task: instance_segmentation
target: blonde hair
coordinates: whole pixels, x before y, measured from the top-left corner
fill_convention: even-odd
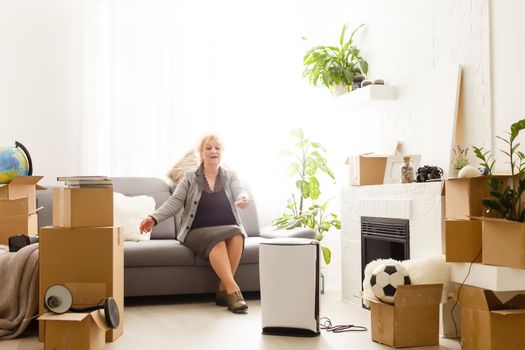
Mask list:
[[[198,154],[199,163],[202,163],[203,161],[202,157],[202,153],[207,142],[214,141],[220,145],[222,149],[223,148],[223,144],[220,138],[215,134],[211,134],[204,136],[199,143],[198,147],[196,150],[197,156]]]

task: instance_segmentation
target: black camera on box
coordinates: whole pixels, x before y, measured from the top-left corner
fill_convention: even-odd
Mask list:
[[[9,237],[8,240],[9,251],[12,252],[16,252],[26,246],[31,244],[38,243],[39,241],[39,237],[37,236],[32,236],[21,234],[23,235],[18,235]]]
[[[418,167],[416,177],[416,182],[421,182],[434,181],[441,180],[441,179],[443,175],[443,171],[440,167],[434,166],[430,166],[426,165],[422,167]]]

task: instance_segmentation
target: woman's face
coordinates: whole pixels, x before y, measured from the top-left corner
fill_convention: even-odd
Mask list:
[[[207,141],[204,145],[203,149],[201,151],[201,157],[203,161],[205,166],[208,165],[217,165],[220,163],[221,157],[222,148],[220,144],[213,140]]]

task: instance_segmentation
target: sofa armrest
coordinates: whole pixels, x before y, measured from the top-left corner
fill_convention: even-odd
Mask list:
[[[266,226],[260,229],[260,236],[264,238],[301,238],[314,239],[316,235],[316,231],[310,228],[306,228],[300,227],[289,230],[285,229],[277,229],[271,226]]]

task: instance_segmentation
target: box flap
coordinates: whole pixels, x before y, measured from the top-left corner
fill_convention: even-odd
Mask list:
[[[56,321],[70,321],[79,322],[83,320],[88,316],[89,316],[89,313],[81,313],[67,312],[63,314],[56,314],[49,312],[37,318],[39,319],[37,320]]]
[[[93,321],[94,321],[98,328],[105,332],[106,331],[110,329],[110,326],[109,328],[105,319],[104,313],[100,310],[96,310],[92,312],[91,312],[90,316],[91,316]]]
[[[421,284],[419,285],[402,285],[398,286],[395,298],[395,306],[420,305],[428,305],[439,304],[441,300],[442,290],[443,284]]]
[[[490,311],[491,314],[496,314],[504,316],[519,314],[525,314],[525,309],[512,309],[510,310],[500,310]]]
[[[44,177],[42,176],[17,176],[7,185],[34,185]]]
[[[520,293],[516,295],[506,302],[505,303],[506,306],[510,308],[517,309],[525,309],[525,294],[522,292],[518,292]]]
[[[459,297],[459,302],[462,307],[475,309],[486,310],[501,310],[505,308],[503,304],[492,291],[476,287],[468,286],[464,285],[461,289]],[[456,299],[458,298],[459,285],[454,292]]]

